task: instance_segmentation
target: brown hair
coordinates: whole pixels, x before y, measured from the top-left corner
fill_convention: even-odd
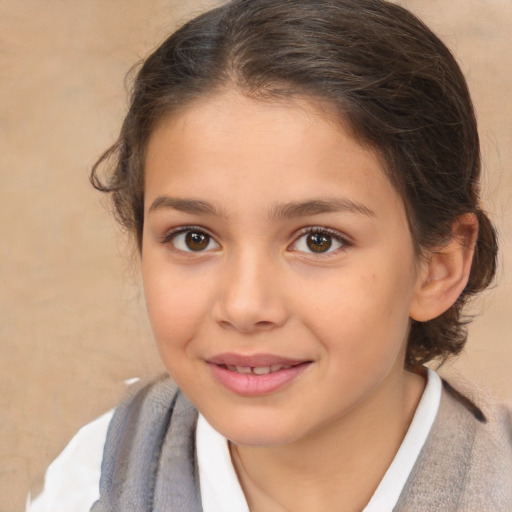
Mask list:
[[[449,238],[454,218],[465,213],[473,213],[478,217],[479,231],[469,282],[455,304],[439,317],[427,322],[412,322],[405,365],[413,370],[433,358],[443,359],[462,350],[467,337],[462,309],[468,298],[488,286],[495,274],[497,247],[495,228],[479,205],[480,152],[475,116],[465,80],[450,51],[423,23],[405,9],[382,0],[233,0],[190,21],[165,40],[144,62],[134,81],[130,107],[117,142],[100,158],[92,170],[91,181],[98,190],[111,193],[117,218],[136,238],[140,251],[144,218],[144,163],[147,141],[156,124],[166,116],[184,108],[197,98],[210,94],[226,86],[234,86],[250,97],[267,101],[300,94],[329,105],[333,113],[347,125],[360,142],[376,150],[382,159],[386,173],[403,198],[417,252],[438,246]],[[113,163],[111,173],[105,182],[98,177],[98,167],[106,161]]]

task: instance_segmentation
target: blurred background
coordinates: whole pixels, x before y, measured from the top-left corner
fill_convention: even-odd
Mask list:
[[[22,512],[28,491],[39,492],[46,467],[82,425],[115,405],[125,391],[124,379],[147,376],[162,371],[146,319],[136,258],[108,212],[108,206],[88,182],[89,169],[99,155],[115,140],[127,104],[124,78],[129,68],[157,45],[175,27],[217,2],[190,0],[0,0],[0,10],[0,302],[0,512]],[[480,316],[472,324],[466,353],[442,369],[444,374],[480,383],[503,400],[512,400],[512,192],[512,56],[512,3],[508,0],[404,0],[399,2],[420,16],[453,50],[467,76],[479,118],[485,174],[483,200],[499,228],[502,248],[498,284],[472,307]]]

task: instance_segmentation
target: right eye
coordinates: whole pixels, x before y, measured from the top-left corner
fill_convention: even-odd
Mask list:
[[[195,229],[187,229],[174,232],[165,237],[164,243],[170,243],[178,250],[186,252],[203,252],[220,248],[219,244],[208,234],[203,231]]]

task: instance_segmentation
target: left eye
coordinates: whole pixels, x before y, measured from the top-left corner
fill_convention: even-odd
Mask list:
[[[340,238],[326,232],[320,231],[313,231],[300,236],[292,246],[292,249],[296,251],[306,252],[319,254],[332,252],[340,248],[345,244]]]

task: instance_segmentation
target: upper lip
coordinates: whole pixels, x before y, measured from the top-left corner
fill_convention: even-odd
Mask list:
[[[275,365],[281,365],[294,366],[309,361],[304,359],[293,359],[277,355],[267,354],[257,354],[248,356],[234,353],[222,353],[207,359],[207,362],[218,365],[229,365],[243,367],[263,367]]]

